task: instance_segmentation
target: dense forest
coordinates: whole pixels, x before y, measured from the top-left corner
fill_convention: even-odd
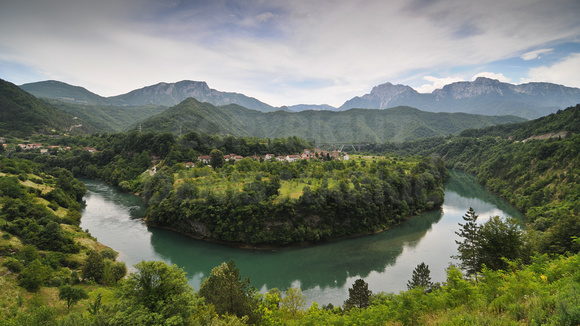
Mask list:
[[[198,155],[221,152],[249,156],[269,153],[277,155],[297,153],[313,145],[296,137],[274,139],[240,138],[191,133],[181,136],[150,133],[103,134],[57,138],[37,138],[56,147],[47,155],[35,150],[9,150],[10,158],[0,157],[0,262],[1,287],[0,324],[13,325],[231,325],[406,324],[485,324],[576,325],[580,323],[578,293],[580,289],[579,196],[580,137],[578,133],[580,105],[534,121],[482,130],[468,130],[459,135],[427,139],[408,143],[375,145],[369,158],[348,161],[316,160],[287,163],[244,159],[236,162],[212,160],[212,168],[197,160]],[[213,228],[226,240],[249,240],[232,238],[225,222],[247,234],[261,227],[245,219],[245,207],[257,213],[269,204],[287,211],[300,230],[300,214],[314,211],[322,223],[331,216],[330,210],[345,204],[364,213],[390,209],[397,219],[437,204],[439,178],[444,179],[443,161],[447,167],[475,173],[481,183],[526,213],[529,227],[521,229],[512,221],[495,217],[479,224],[476,211],[468,211],[456,231],[464,241],[458,243],[459,266],[449,266],[445,283],[431,283],[428,266],[421,264],[409,275],[408,292],[375,294],[362,279],[355,281],[343,306],[306,306],[299,287],[259,293],[231,261],[215,267],[196,292],[189,286],[183,270],[160,262],[141,262],[127,277],[125,265],[115,260],[117,253],[99,244],[86,232],[78,229],[80,202],[86,190],[74,177],[100,178],[131,192],[140,192],[149,203],[151,218],[164,222],[172,209],[203,210],[209,206],[194,203],[214,200],[225,212],[195,212],[195,216],[216,214],[229,218]],[[308,233],[306,225],[296,239],[311,240],[325,235],[325,229]],[[196,168],[186,168],[182,162],[195,161]],[[339,220],[353,216],[332,215]],[[381,197],[388,206],[379,207]],[[229,202],[249,205],[223,205]],[[85,147],[97,149],[90,153]]]
[[[177,174],[158,172],[154,176],[144,178],[142,192],[150,208],[147,217],[147,222],[152,225],[170,227],[198,237],[248,244],[284,244],[307,241],[315,242],[354,234],[367,233],[385,229],[412,215],[437,208],[443,203],[443,192],[442,183],[449,177],[442,162],[428,159],[416,161],[399,161],[380,158],[370,161],[337,161],[301,160],[297,162],[258,162],[246,158],[231,165],[226,165],[219,170],[195,167]]]

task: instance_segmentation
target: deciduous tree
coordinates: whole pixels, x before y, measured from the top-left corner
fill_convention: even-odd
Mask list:
[[[71,286],[67,284],[59,288],[59,298],[67,303],[67,308],[70,309],[70,306],[75,304],[82,299],[88,299],[88,294],[84,289],[80,288],[71,287]]]

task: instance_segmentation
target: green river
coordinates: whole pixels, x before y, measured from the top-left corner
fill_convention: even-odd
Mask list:
[[[85,197],[86,205],[82,213],[81,227],[88,230],[100,242],[120,252],[119,259],[125,262],[129,268],[142,260],[162,260],[170,264],[175,264],[184,269],[191,285],[197,291],[204,278],[208,276],[212,268],[233,258],[243,277],[250,277],[252,285],[262,292],[274,287],[284,290],[288,287],[300,287],[309,307],[312,303],[340,305],[348,298],[348,290],[357,278],[363,278],[373,292],[397,292],[405,289],[415,267],[422,262],[428,264],[433,282],[444,282],[446,267],[455,260],[450,257],[456,254],[457,246],[455,242],[458,238],[455,234],[465,212],[472,206],[479,216],[480,223],[495,215],[515,217],[523,221],[523,215],[505,201],[494,195],[478,184],[472,175],[451,170],[452,177],[445,186],[445,202],[442,209],[411,218],[400,225],[381,233],[340,240],[306,247],[271,250],[256,250],[240,249],[193,239],[171,231],[147,227],[141,219],[145,213],[145,206],[139,197],[123,193],[118,190],[99,181],[83,180],[88,191]]]

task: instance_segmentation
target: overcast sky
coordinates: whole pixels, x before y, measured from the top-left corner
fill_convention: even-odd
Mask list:
[[[243,93],[275,106],[306,103],[339,106],[349,99],[369,92],[373,86],[388,82],[409,85],[421,92],[428,92],[452,82],[485,76],[516,84],[532,81],[545,81],[580,88],[580,0],[397,0],[358,1],[348,0],[101,0],[2,0],[0,6],[0,78],[18,84],[52,79],[83,87],[102,96],[113,96],[158,83],[185,80],[206,81],[210,87],[222,91]]]

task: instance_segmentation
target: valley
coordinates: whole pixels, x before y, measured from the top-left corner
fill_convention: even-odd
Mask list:
[[[361,107],[344,110],[254,110],[233,101],[255,101],[240,94],[214,91],[203,82],[162,83],[120,96],[107,98],[58,82],[27,85],[45,99],[38,98],[2,80],[0,111],[0,221],[3,294],[0,319],[19,325],[48,316],[57,324],[78,320],[90,324],[100,320],[120,325],[136,316],[157,321],[178,318],[181,324],[234,321],[239,324],[342,324],[356,321],[402,323],[454,323],[465,318],[476,323],[575,324],[578,302],[572,299],[578,286],[580,211],[579,149],[580,104],[560,109],[562,103],[549,100],[533,108],[522,109],[507,92],[531,93],[535,87],[574,95],[575,90],[544,84],[527,84],[516,87],[488,79],[479,79],[433,92],[453,111],[457,105],[477,111],[474,98],[489,98],[487,113],[519,111],[517,115],[487,115],[458,112],[427,112],[408,106],[388,107],[409,90],[400,85],[384,85],[352,102]],[[168,275],[172,290],[149,297],[160,305],[147,305],[131,289],[148,273]],[[471,232],[477,239],[470,258],[459,244],[467,235],[465,225],[472,207],[478,217]],[[368,307],[351,307],[351,285],[369,286]],[[432,273],[425,286],[405,285],[422,261]],[[223,307],[223,276],[236,286],[236,306]],[[128,241],[118,257],[106,241],[136,239],[132,231],[151,241]],[[364,144],[361,148],[347,146],[327,155],[317,146],[325,143]],[[503,104],[497,106],[490,96],[499,89],[505,96]],[[375,95],[384,100],[377,108],[363,108]],[[196,99],[189,96],[201,88],[214,96]],[[143,245],[144,259],[162,260],[139,263],[138,247]],[[221,243],[208,243],[178,235],[170,229],[198,238]],[[288,300],[304,301],[309,298],[289,313]],[[444,93],[467,100],[461,103],[445,100]],[[440,256],[430,257],[429,249],[444,246]],[[302,159],[289,159],[306,152],[319,154]],[[74,178],[85,178],[91,192],[85,196],[85,185]],[[166,302],[175,302],[180,311],[167,310]],[[39,310],[35,302],[52,302],[51,306]],[[328,277],[304,276],[323,270]],[[77,289],[78,299],[64,300]],[[443,225],[447,233],[435,233]]]

